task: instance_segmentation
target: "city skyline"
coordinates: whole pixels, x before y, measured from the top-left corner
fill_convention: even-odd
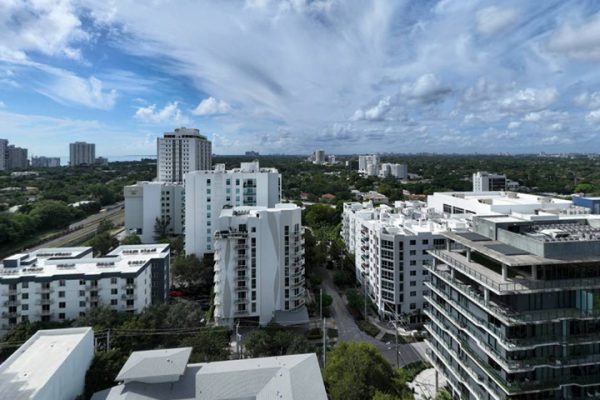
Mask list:
[[[12,2],[0,6],[0,136],[30,150],[30,154],[65,157],[68,142],[81,141],[97,143],[99,155],[155,154],[157,137],[180,126],[197,128],[213,142],[215,154],[241,154],[253,148],[264,154],[308,154],[320,147],[330,154],[385,152],[491,153],[600,152],[600,77],[596,72],[600,56],[600,4],[592,1],[503,2],[500,6],[488,1],[365,2],[361,1],[288,1],[254,0],[227,2],[184,3],[120,1],[62,0],[54,2]]]

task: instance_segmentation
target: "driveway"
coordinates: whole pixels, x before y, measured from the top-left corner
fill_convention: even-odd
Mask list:
[[[360,330],[347,308],[343,300],[333,285],[329,271],[324,270],[322,285],[323,289],[331,296],[333,300],[331,308],[332,316],[335,319],[338,330],[338,337],[341,341],[364,342],[372,344],[379,349],[382,354],[392,365],[396,365],[395,343],[392,342],[388,344],[376,339]],[[426,344],[423,342],[408,344],[402,344],[398,346],[399,362],[400,367],[419,360],[426,360],[425,354]]]

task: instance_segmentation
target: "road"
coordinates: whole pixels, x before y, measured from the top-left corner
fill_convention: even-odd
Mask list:
[[[62,236],[43,243],[34,247],[29,250],[36,250],[41,248],[54,247],[59,247],[73,245],[85,240],[93,235],[96,232],[99,222],[105,219],[112,222],[116,226],[122,225],[124,221],[124,210],[122,207],[123,203],[119,203],[104,211],[93,215],[73,224],[68,228],[73,229],[77,227],[81,227]]]
[[[332,316],[336,322],[339,340],[345,341],[362,342],[366,342],[372,344],[379,349],[382,354],[392,365],[396,365],[395,343],[386,344],[363,332],[359,328],[356,324],[354,319],[348,310],[343,300],[335,288],[331,280],[330,274],[326,271],[322,284],[325,291],[332,297],[333,301],[331,308]],[[426,360],[425,355],[426,344],[423,342],[408,344],[402,344],[398,346],[399,360],[399,366],[401,367],[416,361],[422,360]]]

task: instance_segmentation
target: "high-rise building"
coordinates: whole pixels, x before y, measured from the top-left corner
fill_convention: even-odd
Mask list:
[[[47,168],[60,167],[60,159],[61,158],[57,157],[34,156],[31,159],[31,166],[35,168]]]
[[[281,176],[275,168],[259,168],[259,162],[241,163],[241,167],[226,171],[224,164],[217,164],[213,170],[194,171],[185,175],[185,249],[187,254],[195,254],[200,257],[207,252],[213,252],[212,240],[221,210],[225,207],[252,206],[273,207],[281,201]]]
[[[182,183],[170,182],[137,182],[135,185],[124,186],[125,228],[128,233],[138,235],[143,243],[155,243],[155,226],[157,219],[166,225],[167,235],[178,235],[184,233],[185,191]]]
[[[165,182],[183,182],[183,178],[186,173],[199,170],[210,170],[212,163],[212,145],[206,136],[201,135],[199,129],[190,129],[183,127],[174,130],[174,132],[165,132],[163,138],[157,138],[157,173],[158,181]]]
[[[445,239],[441,234],[447,230],[465,231],[469,228],[466,220],[445,218],[441,215],[427,208],[426,203],[417,201],[397,202],[394,207],[383,205],[375,208],[371,202],[363,203],[345,203],[342,218],[342,237],[349,252],[355,255],[355,272],[358,281],[362,283],[377,310],[380,317],[390,319],[403,313],[406,323],[419,324],[423,322],[423,311],[424,300],[423,295],[427,293],[424,283],[428,278],[428,273],[422,265],[433,258],[426,251],[444,246]]]
[[[69,145],[69,151],[70,159],[69,166],[80,166],[85,165],[89,166],[94,165],[96,157],[95,148],[95,144],[83,142],[74,142]]]
[[[255,151],[246,151],[245,154],[245,156],[254,157],[258,157],[260,155],[259,152]]]
[[[8,151],[7,153],[8,144],[8,140],[4,139],[0,139],[0,171],[3,171],[8,169],[7,161]]]
[[[23,169],[27,168],[29,164],[28,161],[28,150],[24,148],[17,147],[13,145],[9,145],[7,148],[7,154],[6,158],[7,162],[7,169],[13,170],[14,169]]]
[[[303,324],[308,322],[308,316],[305,305],[305,281],[303,228],[301,224],[301,210],[295,204],[277,204],[274,208],[258,207],[238,207],[222,210],[220,216],[216,222],[217,229],[215,235],[215,320],[219,325],[232,326],[237,319],[254,319],[261,325],[265,325],[272,321],[284,325]]]
[[[63,248],[46,248],[13,255],[4,259],[0,267],[0,295],[4,297],[0,305],[0,335],[21,322],[48,321],[65,321],[80,317],[93,308],[104,304],[116,311],[139,312],[151,304],[162,302],[168,297],[170,261],[169,245],[164,244],[122,246],[103,257],[94,258],[90,247]]]
[[[392,177],[396,179],[408,179],[408,169],[406,164],[390,163],[383,163],[380,167],[379,176],[384,177]]]
[[[325,151],[323,149],[319,149],[314,151],[314,163],[320,165],[325,163],[326,157]]]
[[[369,155],[359,156],[359,167],[358,171],[369,176],[376,176],[379,174],[380,166],[380,160],[379,156],[374,154],[375,155]]]
[[[598,398],[600,375],[600,229],[600,220],[589,216],[521,217],[501,215],[473,217],[473,231],[468,233],[446,232],[447,246],[445,250],[430,250],[435,260],[427,268],[431,274],[426,312],[430,321],[426,327],[430,335],[428,342],[430,359],[437,370],[445,375],[455,397],[466,400],[477,399],[579,399]]]

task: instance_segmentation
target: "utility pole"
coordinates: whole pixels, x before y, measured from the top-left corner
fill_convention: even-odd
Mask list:
[[[397,306],[395,306],[395,333],[396,359],[396,364],[398,369],[399,367],[399,341],[398,334],[399,336],[398,329],[398,319]]]
[[[366,322],[368,320],[367,311],[367,289],[366,276],[363,277],[364,293],[364,318]]]
[[[236,334],[235,332],[236,338],[236,352],[238,355],[238,359],[241,359],[241,349],[240,344],[241,336],[239,333],[239,320],[236,325]]]
[[[323,318],[323,347],[322,356],[323,368],[325,368],[326,358],[326,347],[327,335],[326,318]]]
[[[321,321],[323,317],[322,306],[322,302],[323,290],[324,289],[320,288],[320,309],[319,318]]]

